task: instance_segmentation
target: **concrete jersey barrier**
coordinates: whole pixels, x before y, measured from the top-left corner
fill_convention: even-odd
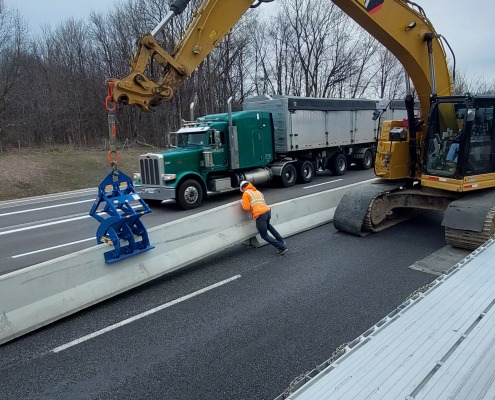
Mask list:
[[[106,245],[99,245],[10,273],[0,277],[0,345],[78,311],[181,268],[235,244],[248,240],[253,244],[266,244],[259,237],[250,213],[243,211],[238,201],[149,229],[150,242],[156,249],[111,265],[105,263],[103,253],[109,249]],[[362,182],[341,188],[337,188],[272,205],[272,222],[283,236],[293,235],[331,221],[336,207],[345,192]]]

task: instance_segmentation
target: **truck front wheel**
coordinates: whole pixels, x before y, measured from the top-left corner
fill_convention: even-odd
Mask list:
[[[186,210],[193,209],[199,207],[202,201],[203,197],[203,191],[201,186],[196,180],[190,179],[183,182],[180,186],[177,192],[176,199],[178,204],[182,209]]]

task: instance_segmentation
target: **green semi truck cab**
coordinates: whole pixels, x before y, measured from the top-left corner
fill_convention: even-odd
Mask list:
[[[265,182],[271,179],[271,171],[267,166],[274,160],[273,126],[270,113],[263,111],[242,111],[238,112],[209,115],[184,124],[178,131],[173,133],[177,146],[157,153],[148,153],[140,157],[140,173],[135,175],[135,188],[147,202],[160,202],[167,199],[176,199],[180,207],[187,209],[198,207],[201,203],[207,192],[220,192],[238,188],[241,181],[248,178],[257,183]]]

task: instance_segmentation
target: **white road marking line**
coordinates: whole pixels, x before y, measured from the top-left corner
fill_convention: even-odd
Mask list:
[[[338,182],[343,180],[342,178],[340,179],[338,179],[331,181],[326,182],[313,185],[303,187],[303,189],[305,189],[319,186],[328,184]]]
[[[154,308],[110,326],[62,345],[51,350],[52,353],[57,353],[96,337],[130,323],[167,308],[213,289],[228,283],[241,277],[241,275],[237,275],[230,278],[214,284],[177,299]]]
[[[51,222],[37,225],[28,227],[19,228],[7,231],[1,232],[0,231],[0,236],[8,234],[20,232],[34,229],[53,225],[69,222],[77,220],[85,219],[90,217],[89,215],[85,215],[85,216],[76,217],[64,220]]]
[[[31,197],[12,200],[0,201],[0,206],[21,205],[26,203],[33,202],[48,201],[56,198],[72,196],[79,194],[92,193],[97,193],[97,189],[81,189],[83,190],[78,190],[66,192],[56,194],[37,196]]]
[[[94,200],[88,199],[89,200],[85,200],[67,203],[62,204],[43,207],[36,208],[17,211],[16,211],[0,214],[0,216],[7,216],[24,213],[43,210],[48,209],[54,208],[71,205],[89,202],[94,202]]]
[[[10,257],[13,258],[18,258],[30,255],[47,251],[68,246],[75,244],[77,244],[92,240],[96,242],[96,237],[91,237],[93,238],[89,238],[76,241],[59,245],[54,246],[38,250],[25,253],[12,256]]]
[[[44,227],[73,221],[92,217],[88,214],[89,215],[85,215],[68,219],[41,224],[27,227],[13,229],[8,231],[0,232],[0,236],[8,234],[20,232],[35,229]],[[131,206],[132,209],[138,209],[142,207],[141,204],[135,206]],[[97,213],[100,214],[108,214],[101,211]]]

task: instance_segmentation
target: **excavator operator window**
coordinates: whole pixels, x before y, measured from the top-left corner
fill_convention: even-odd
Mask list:
[[[431,123],[428,129],[428,136],[426,162],[426,172],[431,175],[449,177],[453,177],[457,170],[461,140],[461,133],[458,122],[459,111],[454,111],[454,104],[449,102],[435,104],[431,111]]]
[[[466,168],[466,175],[489,173],[494,171],[494,141],[495,140],[493,119],[495,106],[493,105],[484,105],[471,109],[472,114],[471,119],[466,125],[466,129],[469,133],[469,145],[468,158]]]

